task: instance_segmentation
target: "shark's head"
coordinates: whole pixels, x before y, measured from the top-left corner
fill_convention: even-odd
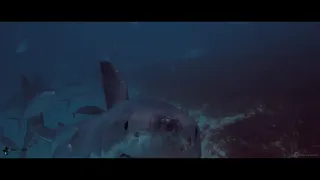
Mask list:
[[[172,105],[162,102],[140,102],[142,101],[133,103],[128,113],[122,113],[129,115],[121,121],[123,125],[117,126],[123,129],[119,131],[125,134],[124,139],[118,144],[114,145],[112,149],[108,153],[114,156],[126,154],[126,157],[141,158],[150,158],[154,157],[161,158],[201,158],[201,145],[199,128],[195,120],[188,115]]]
[[[134,100],[129,100],[128,93],[128,88],[119,73],[111,63],[105,61],[100,63],[100,67],[102,76],[102,83],[108,112],[100,117],[95,130],[90,133],[95,138],[90,138],[90,143],[95,147],[93,152],[99,152],[102,148],[102,152],[106,153],[105,157],[122,157],[145,158],[201,158],[201,145],[199,128],[195,120],[174,106],[168,103],[143,100],[138,101]]]

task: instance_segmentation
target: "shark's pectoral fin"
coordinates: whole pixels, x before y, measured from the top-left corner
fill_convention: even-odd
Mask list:
[[[128,100],[129,98],[128,93],[128,89],[126,84],[119,73],[114,67],[113,64],[107,61],[101,61],[100,64],[100,70],[102,78],[102,84],[106,103],[107,107],[108,110],[114,107],[114,105],[121,101]]]

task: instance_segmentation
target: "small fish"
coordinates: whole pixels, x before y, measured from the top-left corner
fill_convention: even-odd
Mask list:
[[[72,113],[74,119],[75,117],[75,115],[78,114],[95,115],[101,114],[105,112],[106,111],[101,108],[96,106],[84,106],[79,108],[75,111],[77,112]]]

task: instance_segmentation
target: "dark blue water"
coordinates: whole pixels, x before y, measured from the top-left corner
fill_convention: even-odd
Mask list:
[[[309,119],[316,116],[318,111],[316,107],[319,101],[320,81],[320,46],[319,23],[285,22],[234,23],[220,22],[150,22],[132,23],[126,22],[114,23],[31,22],[17,23],[1,22],[0,27],[0,70],[1,95],[0,100],[4,101],[15,92],[20,92],[19,74],[37,75],[46,81],[48,87],[53,88],[67,84],[88,81],[98,75],[98,62],[102,60],[110,60],[121,70],[129,85],[152,97],[160,99],[164,98],[181,103],[189,107],[197,107],[203,104],[210,104],[205,113],[211,116],[224,116],[243,111],[258,104],[263,104],[274,110],[279,111],[280,107],[287,106],[286,113],[298,113],[293,118],[304,118]],[[25,46],[24,52],[17,52],[18,46]],[[304,126],[300,132],[306,132],[309,126]],[[317,138],[308,145],[318,142]]]

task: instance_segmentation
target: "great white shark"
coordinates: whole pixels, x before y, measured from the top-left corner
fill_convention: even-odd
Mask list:
[[[58,128],[52,129],[45,126],[43,114],[41,113],[33,118],[28,119],[28,129],[25,138],[25,146],[36,137],[47,140],[51,145],[52,158],[70,158],[109,157],[114,158],[118,157],[145,158],[201,158],[201,145],[199,128],[195,120],[187,114],[169,103],[146,100],[137,100],[129,99],[128,92],[128,88],[125,82],[122,78],[118,70],[114,67],[112,63],[105,61],[101,61],[100,65],[101,79],[107,111],[92,118],[87,119],[71,125],[65,125],[61,124]],[[22,157],[26,157],[25,153]]]

